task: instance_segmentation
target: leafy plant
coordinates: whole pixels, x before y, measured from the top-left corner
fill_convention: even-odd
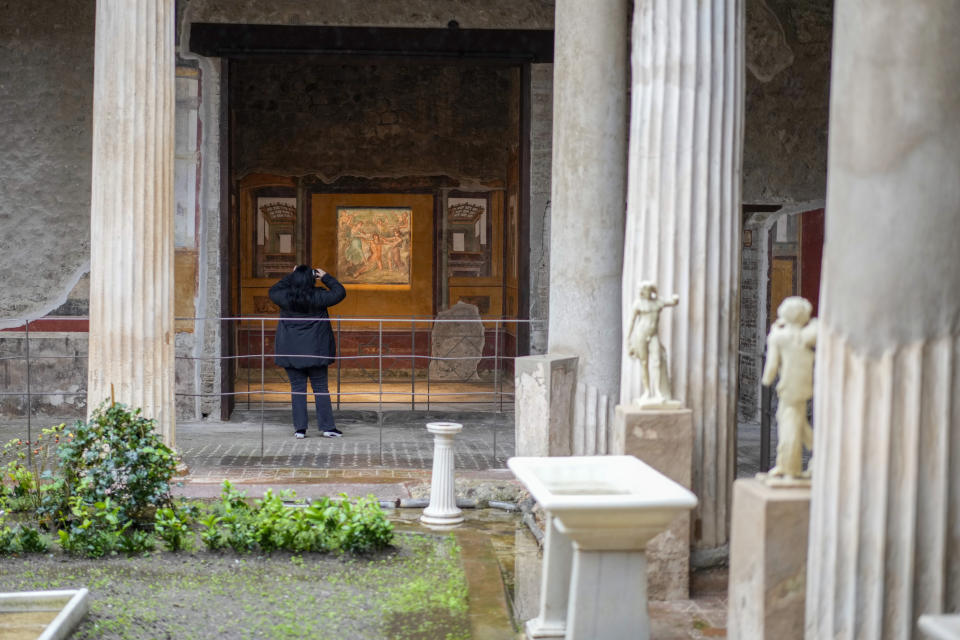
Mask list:
[[[134,555],[147,552],[154,550],[156,545],[153,533],[147,531],[137,530],[127,530],[125,535],[120,536],[118,546],[120,551],[128,555]]]
[[[0,519],[0,554],[8,554],[17,552],[16,538],[16,534],[11,527],[7,525]]]
[[[227,535],[224,529],[221,525],[223,518],[215,513],[210,513],[204,518],[198,520],[203,527],[200,534],[201,540],[208,550],[217,551],[226,548],[228,544]]]
[[[79,421],[61,438],[58,452],[66,493],[66,501],[73,495],[81,497],[85,503],[96,504],[110,498],[118,508],[116,514],[120,524],[131,522],[148,527],[153,524],[156,508],[171,505],[170,482],[176,467],[175,455],[163,442],[157,430],[155,421],[142,417],[140,409],[132,410],[119,403],[109,405],[105,402],[98,407],[87,422]]]
[[[81,496],[72,496],[69,500],[72,522],[68,528],[63,528],[58,531],[61,546],[66,552],[91,557],[101,557],[108,554],[114,554],[119,547],[123,534],[131,524],[130,520],[121,523],[120,513],[121,507],[112,502],[110,498],[93,504],[86,503]]]
[[[178,509],[168,507],[158,509],[155,516],[155,531],[170,551],[180,551],[191,547],[192,535],[189,525],[189,518],[186,513]]]
[[[24,526],[19,529],[16,535],[15,545],[24,553],[45,553],[49,550],[50,544],[49,538],[38,529],[30,527]]]
[[[53,472],[57,460],[56,451],[64,435],[65,425],[61,424],[41,431],[35,440],[29,441],[18,438],[9,441],[0,448],[0,461],[6,461],[3,475],[6,481],[0,488],[0,495],[7,497],[7,505],[11,510],[36,512],[41,516],[50,512],[55,504],[59,502],[63,488],[62,479]]]

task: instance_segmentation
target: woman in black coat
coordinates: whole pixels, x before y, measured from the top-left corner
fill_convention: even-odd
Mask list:
[[[296,438],[305,438],[308,422],[306,404],[306,382],[309,377],[314,394],[319,430],[324,437],[339,437],[343,434],[335,427],[327,380],[327,368],[336,358],[336,344],[329,320],[327,308],[341,302],[346,296],[346,290],[335,278],[319,268],[311,270],[307,265],[299,265],[288,275],[270,288],[269,297],[281,310],[275,343],[275,362],[286,370],[291,384],[293,419]],[[318,278],[326,288],[314,286]]]

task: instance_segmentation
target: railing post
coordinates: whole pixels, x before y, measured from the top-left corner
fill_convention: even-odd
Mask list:
[[[415,411],[415,386],[416,364],[416,342],[415,331],[416,333],[415,319],[411,317],[411,411]]]
[[[428,343],[428,355],[427,378],[427,389],[426,393],[427,403],[427,411],[429,414],[430,408],[431,396],[430,373],[432,362],[432,331],[431,334],[430,340]]]
[[[27,440],[29,444],[27,448],[28,464],[32,466],[32,406],[31,381],[31,365],[29,343],[29,318],[24,323],[25,333],[26,380],[27,410]]]
[[[336,358],[337,368],[337,409],[341,410],[341,375],[342,361],[341,356],[341,339],[342,319],[338,318],[337,331],[337,351]]]
[[[381,318],[378,322],[378,418],[379,450],[380,466],[383,466],[382,453],[383,417],[383,338],[382,334],[383,321]]]
[[[264,408],[265,386],[265,320],[261,318],[261,387],[260,410],[260,465],[263,466],[264,446]],[[291,394],[293,393],[291,388]]]
[[[495,344],[494,355],[494,391],[499,400],[499,413],[503,413],[503,408],[502,395],[500,385],[500,381],[499,368],[500,364],[499,355],[499,344],[500,320],[498,319],[495,323],[494,340]]]

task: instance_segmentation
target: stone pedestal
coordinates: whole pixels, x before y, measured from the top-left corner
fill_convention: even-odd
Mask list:
[[[546,607],[554,606],[550,613],[550,621],[566,607],[565,635],[539,637],[563,637],[569,640],[648,640],[650,627],[647,603],[645,547],[652,538],[666,530],[675,518],[696,505],[696,497],[689,491],[633,456],[591,456],[587,457],[509,458],[508,466],[552,518],[551,533],[554,527],[573,544],[573,559],[570,571],[568,597],[553,601],[562,585],[562,572],[547,575],[560,554],[546,556],[544,571]]]
[[[659,337],[666,348],[674,397],[693,411],[695,458],[693,488],[699,500],[700,539],[693,542],[699,547],[719,547],[726,542],[730,488],[734,475],[739,321],[738,316],[741,166],[744,100],[744,0],[671,0],[640,5],[633,13],[629,171],[622,286],[622,330],[629,329],[629,310],[643,280],[655,281],[662,295],[679,294],[679,306],[663,315]],[[641,394],[641,370],[636,358],[623,357],[619,403],[626,404]]]
[[[117,401],[142,409],[146,417],[155,419],[167,445],[174,446],[174,309],[173,304],[174,244],[173,166],[174,162],[174,0],[101,0],[97,2],[92,150],[89,347],[88,372],[88,411],[111,397],[111,384]]]
[[[573,402],[576,383],[578,357],[548,354],[522,357],[515,359],[515,410],[516,454],[520,456],[552,456],[571,455]]]
[[[806,567],[811,489],[772,487],[757,479],[741,479],[734,483],[728,598],[728,637],[733,638],[747,638],[759,640],[801,640],[804,636],[804,614]]]
[[[456,506],[455,483],[455,462],[453,446],[454,435],[462,430],[462,424],[445,422],[427,423],[427,430],[434,435],[434,453],[429,506],[424,511],[420,519],[422,523],[434,526],[449,526],[461,524],[464,520],[461,510]]]
[[[616,409],[611,454],[634,456],[685,488],[691,489],[693,440],[692,410],[687,409],[654,411],[641,409],[633,405],[618,405]],[[685,513],[675,519],[668,529],[651,540],[646,547],[648,590],[650,599],[659,600],[689,599],[690,515]]]

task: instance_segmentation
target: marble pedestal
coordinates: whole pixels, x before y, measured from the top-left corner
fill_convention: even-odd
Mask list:
[[[633,405],[618,405],[616,409],[611,453],[617,455],[633,455],[683,487],[690,489],[692,485],[693,422],[691,409],[663,410],[646,410]],[[690,513],[685,513],[675,519],[667,530],[653,538],[646,547],[647,586],[649,598],[653,600],[689,599]]]
[[[458,525],[464,521],[461,510],[456,506],[454,436],[462,430],[462,424],[449,422],[427,423],[427,430],[434,435],[434,453],[429,506],[425,508],[420,520],[423,524],[438,527]]]
[[[585,457],[517,457],[508,459],[508,466],[551,517],[550,535],[556,530],[572,543],[573,553],[567,597],[550,603],[561,585],[559,576],[552,578],[556,556],[545,556],[544,577],[546,606],[541,611],[550,611],[550,623],[566,606],[566,617],[562,636],[568,640],[648,640],[650,629],[647,602],[645,548],[652,538],[666,530],[677,516],[695,507],[698,501],[692,493],[633,456],[589,456]],[[535,638],[536,624],[527,626],[527,638]],[[558,633],[562,630],[557,626],[542,631]],[[563,547],[551,545],[557,551]]]
[[[801,640],[804,636],[804,615],[807,549],[810,507],[810,488],[771,487],[757,479],[741,479],[734,483],[728,598],[728,637],[779,640]]]
[[[541,355],[520,357],[515,360],[515,429],[516,455],[521,456],[566,456],[572,454],[572,430],[573,402],[576,385],[578,360],[576,356],[547,354]]]

